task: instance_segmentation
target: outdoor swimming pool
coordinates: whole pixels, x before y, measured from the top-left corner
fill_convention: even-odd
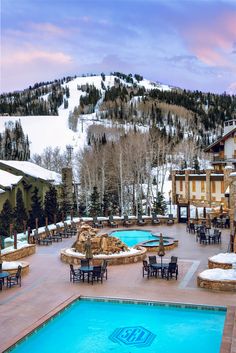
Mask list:
[[[110,234],[118,238],[128,246],[131,247],[135,245],[148,240],[152,240],[157,239],[157,243],[159,238],[160,237],[152,235],[151,231],[145,230],[117,230],[119,231],[114,231]],[[169,241],[164,238],[164,244],[167,244],[168,242]]]
[[[191,307],[174,305],[174,306],[156,303],[140,303],[136,305],[130,302],[91,300],[82,299],[75,302],[34,333],[19,343],[12,351],[18,353],[32,352],[37,353],[49,353],[53,352],[62,353],[105,353],[109,352],[116,353],[190,353],[219,353],[226,312],[225,308],[215,308]]]

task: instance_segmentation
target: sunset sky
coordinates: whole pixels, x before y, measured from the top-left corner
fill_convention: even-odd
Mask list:
[[[69,75],[79,75],[85,73],[96,73],[117,71],[142,74],[146,78],[186,89],[219,92],[236,93],[236,0],[94,0],[1,0],[1,92],[11,91],[26,88],[36,82],[50,80]]]

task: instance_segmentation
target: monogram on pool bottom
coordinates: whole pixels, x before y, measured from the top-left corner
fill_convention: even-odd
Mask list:
[[[157,336],[148,330],[140,326],[136,326],[132,327],[128,327],[118,328],[111,334],[109,338],[114,342],[118,343],[122,343],[130,346],[145,347],[151,345],[151,344],[156,337]]]

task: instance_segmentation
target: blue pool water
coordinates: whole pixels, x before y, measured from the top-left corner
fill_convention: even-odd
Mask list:
[[[153,240],[158,238],[156,237],[154,237],[150,231],[140,230],[123,230],[119,231],[115,231],[110,234],[118,238],[128,246],[131,247],[141,242],[143,242],[147,240]]]
[[[53,352],[62,353],[172,353],[219,353],[226,311],[185,308],[170,306],[165,306],[138,304],[126,304],[110,302],[79,300],[63,311],[52,320],[20,343],[11,351],[17,353],[49,353]]]

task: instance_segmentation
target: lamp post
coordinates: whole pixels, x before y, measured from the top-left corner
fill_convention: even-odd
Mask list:
[[[169,200],[170,210],[170,214],[172,214],[172,207],[171,194],[171,190],[169,193]]]

